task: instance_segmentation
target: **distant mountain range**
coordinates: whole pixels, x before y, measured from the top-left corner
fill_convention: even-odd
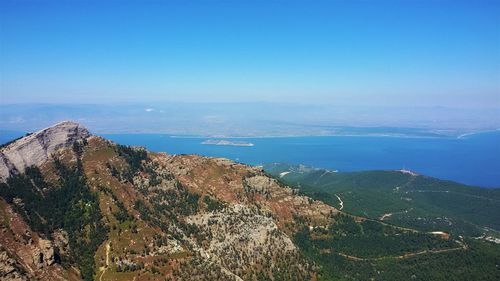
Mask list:
[[[91,134],[82,125],[72,122],[63,122],[3,145],[0,149],[0,276],[4,280],[301,280],[499,280],[500,246],[497,242],[498,234],[499,194],[497,190],[487,190],[429,178],[406,171],[380,171],[346,174],[299,166],[275,164],[262,168],[239,164],[223,158],[211,158],[194,155],[172,155],[150,152],[140,147],[123,146]]]

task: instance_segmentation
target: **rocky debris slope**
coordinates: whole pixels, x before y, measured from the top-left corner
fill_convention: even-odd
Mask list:
[[[0,280],[38,280],[78,280],[74,273],[70,275],[57,261],[56,249],[51,240],[42,239],[39,234],[33,231],[19,214],[14,211],[13,208],[0,198]]]
[[[28,279],[24,272],[22,271],[21,267],[14,258],[10,257],[9,253],[3,249],[0,249],[0,280],[11,281],[24,281]]]
[[[16,141],[4,147],[0,151],[0,182],[4,181],[12,174],[23,173],[26,168],[34,165],[39,166],[49,159],[51,154],[61,148],[70,147],[76,140],[84,139],[90,135],[87,129],[74,122],[69,121],[65,121],[39,131]]]
[[[167,169],[175,176],[177,180],[193,192],[210,195],[220,200],[234,204],[256,205],[272,213],[277,224],[284,232],[292,232],[298,229],[287,229],[286,225],[294,228],[296,218],[300,217],[312,226],[323,226],[329,223],[331,217],[340,211],[318,200],[313,200],[309,197],[298,194],[296,190],[282,184],[275,179],[269,177],[259,168],[236,163],[227,159],[203,157],[194,155],[182,155],[170,156],[162,154],[153,155],[153,161],[162,169]]]
[[[196,234],[209,242],[205,244],[206,257],[215,259],[226,268],[230,269],[233,272],[243,271],[281,257],[285,258],[290,253],[297,250],[289,237],[278,229],[272,218],[260,214],[258,209],[243,205],[236,204],[216,212],[209,212],[192,216],[187,218],[187,222],[197,226],[200,233]]]

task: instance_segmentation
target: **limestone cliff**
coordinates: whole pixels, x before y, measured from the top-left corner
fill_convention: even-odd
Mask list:
[[[65,121],[44,129],[13,142],[0,150],[0,182],[4,181],[12,174],[23,173],[26,168],[34,165],[38,166],[44,163],[50,156],[54,152],[61,148],[70,147],[77,140],[87,138],[90,134],[86,129],[77,123],[69,121]]]

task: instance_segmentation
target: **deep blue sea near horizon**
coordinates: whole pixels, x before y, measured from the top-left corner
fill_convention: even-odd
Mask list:
[[[500,187],[500,131],[470,135],[464,138],[425,138],[345,136],[311,137],[281,137],[259,138],[223,138],[227,140],[241,141],[253,143],[253,147],[204,145],[200,143],[207,139],[203,138],[172,137],[168,135],[154,134],[115,134],[102,136],[122,144],[143,146],[153,151],[174,154],[197,154],[206,156],[223,157],[247,164],[258,165],[269,163],[280,162],[337,170],[341,172],[372,170],[391,170],[405,168],[426,175],[442,179],[447,179],[466,184],[487,187]]]
[[[307,166],[337,170],[341,172],[373,170],[392,170],[405,168],[426,175],[442,179],[447,179],[466,184],[487,187],[500,187],[500,131],[476,134],[461,138],[416,138],[394,137],[350,136],[307,137],[280,137],[258,138],[223,138],[227,140],[243,141],[254,143],[253,147],[204,145],[200,143],[207,138],[183,137],[174,137],[163,134],[107,134],[101,135],[120,144],[142,146],[156,152],[166,152],[170,154],[196,154],[217,157],[225,157],[243,163],[255,165],[278,162],[294,164],[303,164]],[[20,133],[4,132],[3,131],[0,135],[0,144],[20,135]]]

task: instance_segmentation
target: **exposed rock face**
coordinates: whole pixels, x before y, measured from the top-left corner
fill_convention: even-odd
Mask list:
[[[67,270],[57,263],[56,250],[52,241],[43,238],[36,232],[31,229],[20,215],[4,200],[0,198],[0,280],[38,280],[42,281],[65,280],[80,280],[77,274],[69,275]]]
[[[33,253],[33,262],[37,267],[38,268],[42,268],[45,266],[49,266],[55,263],[55,253],[54,249],[50,240],[48,240],[40,239],[38,245],[39,246]]]
[[[20,266],[16,261],[15,259],[11,258],[5,250],[0,249],[0,280],[19,281],[23,281],[28,280],[27,278],[20,268]]]
[[[69,121],[65,121],[32,134],[16,141],[1,149],[0,152],[0,182],[4,182],[11,174],[23,173],[27,167],[40,165],[48,159],[52,153],[61,148],[71,146],[75,141],[86,138],[91,135],[86,129],[77,123]]]
[[[66,231],[62,230],[56,230],[52,235],[52,240],[54,244],[54,246],[58,249],[60,254],[64,254],[68,252],[69,245],[69,241],[68,234]]]

